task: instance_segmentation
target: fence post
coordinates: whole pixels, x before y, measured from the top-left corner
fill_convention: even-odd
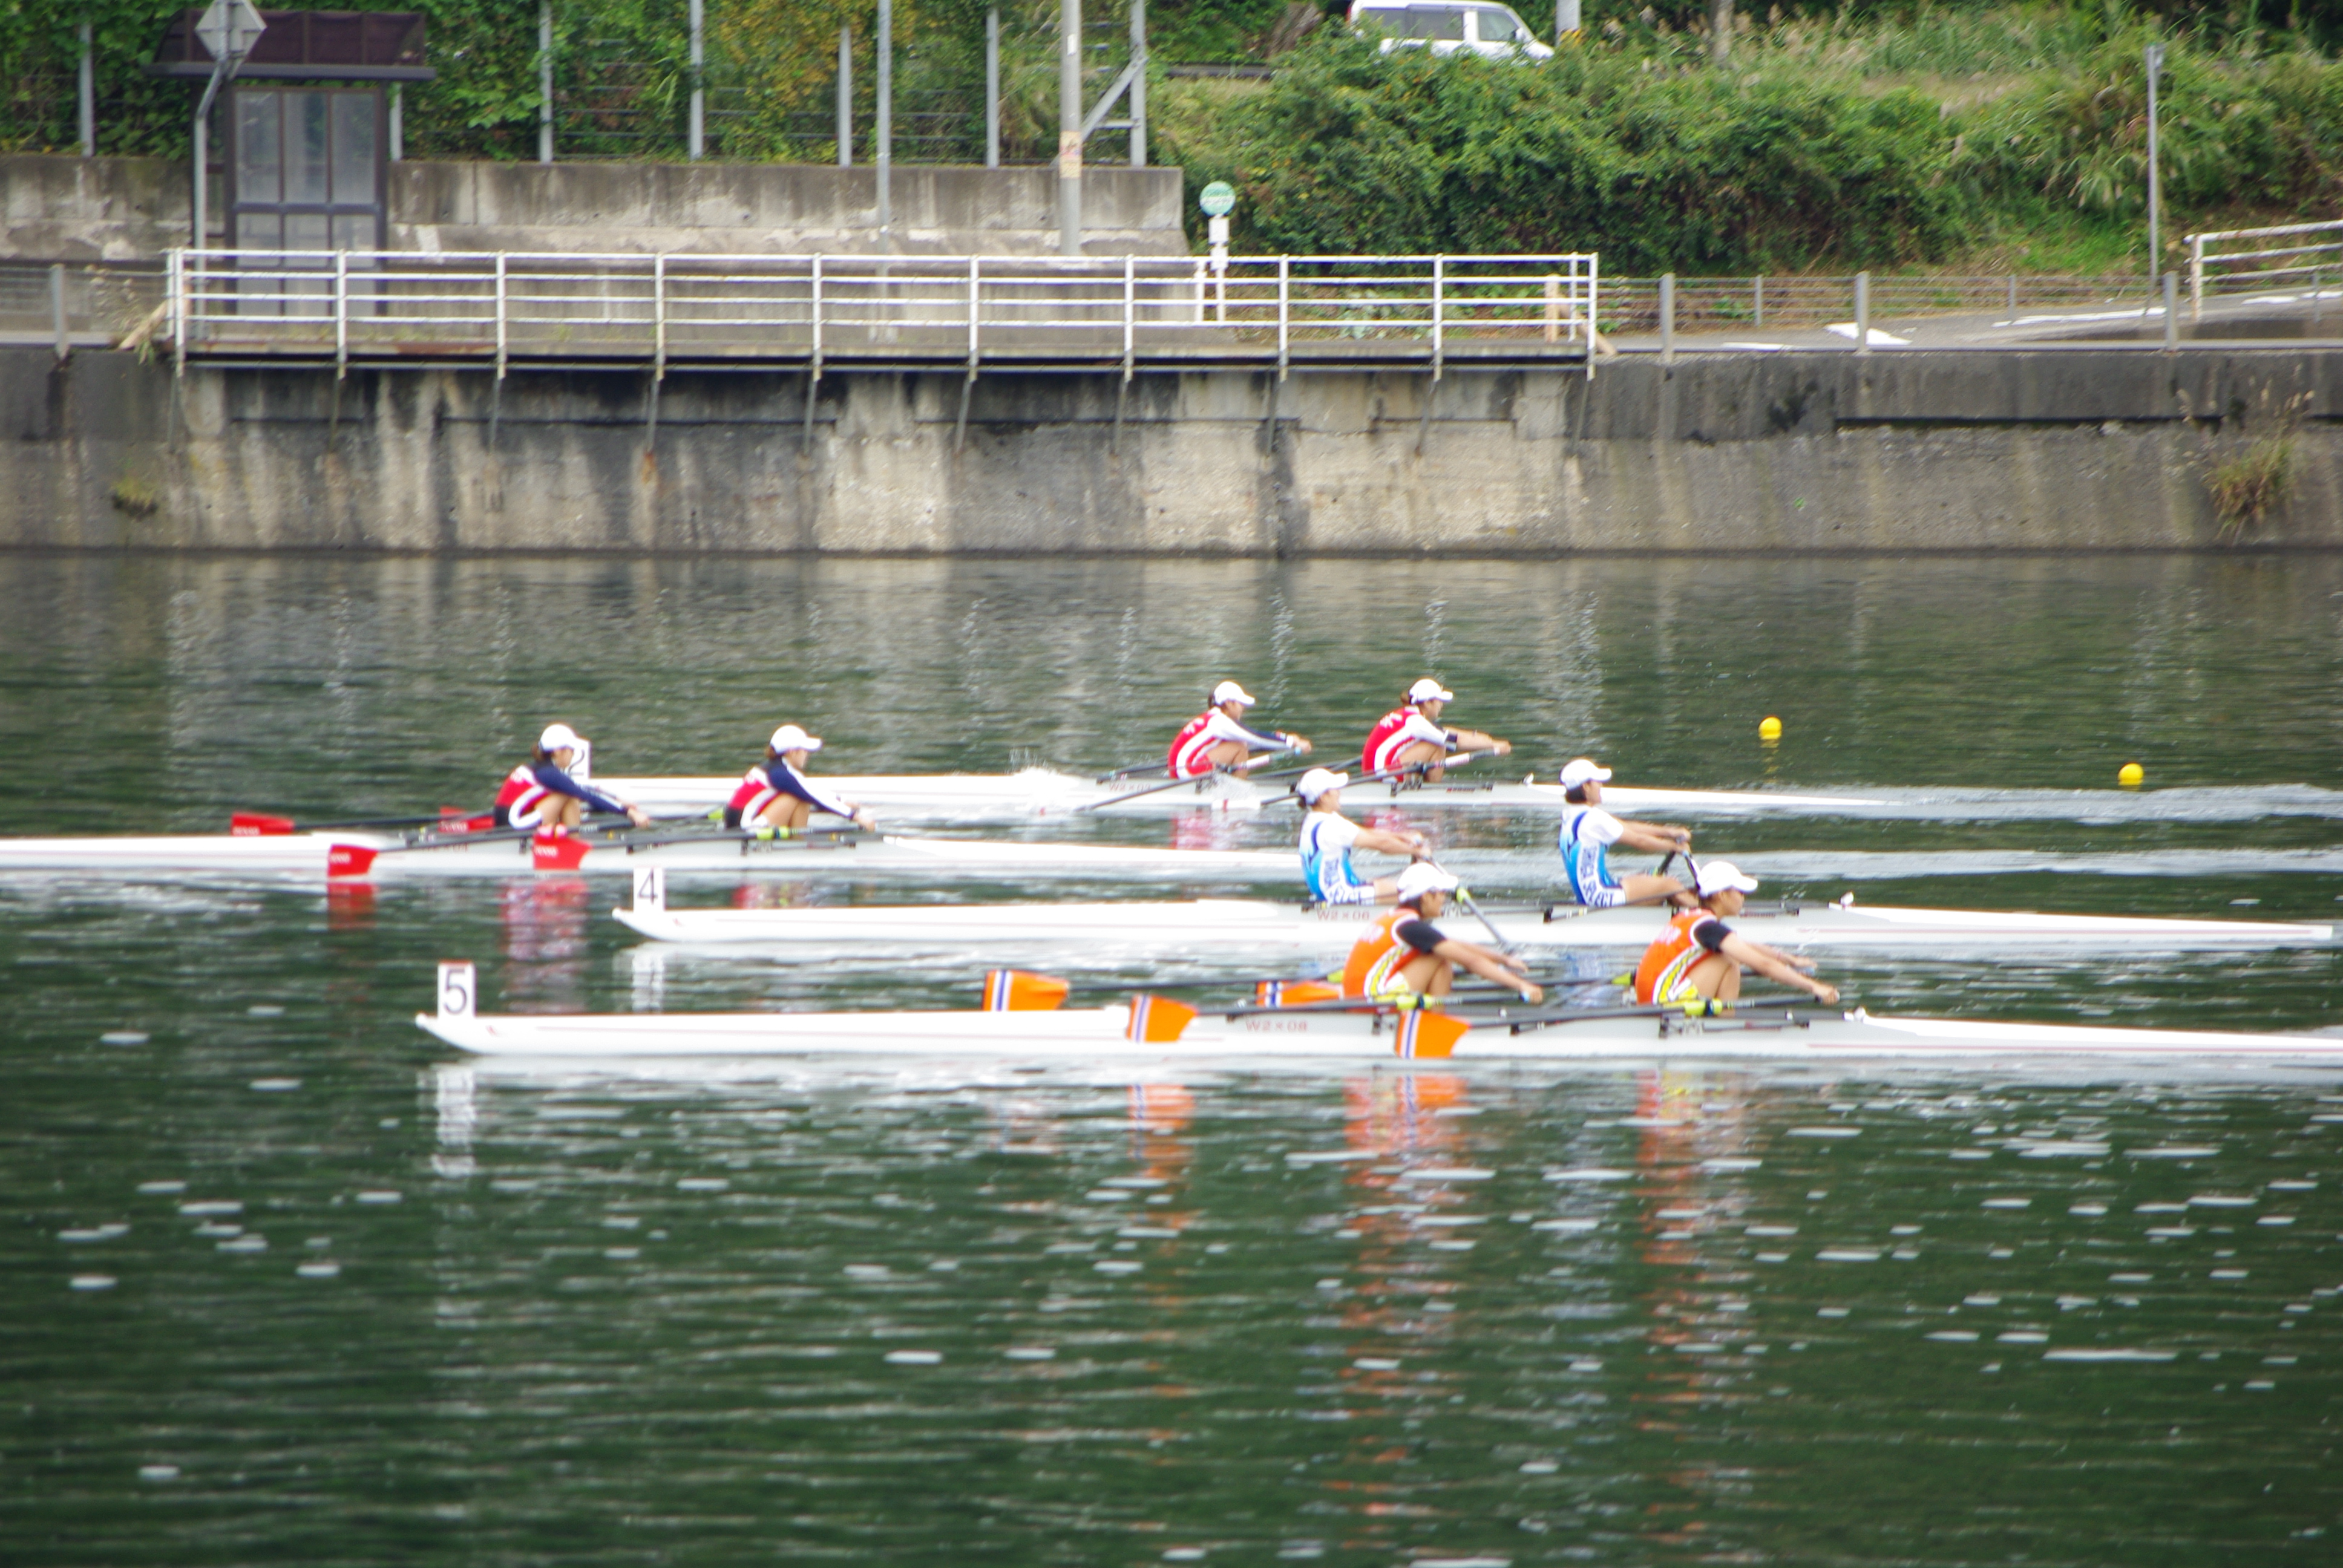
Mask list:
[[[822,350],[823,257],[818,254],[812,258],[810,279],[810,366],[814,380],[818,382],[821,372]]]
[[[1855,302],[1856,353],[1866,356],[1870,350],[1870,274],[1866,270],[1857,273],[1855,281]]]
[[[1441,379],[1443,367],[1444,331],[1444,256],[1434,256],[1432,280],[1432,351],[1433,380],[1436,383]]]
[[[1762,328],[1764,324],[1765,286],[1765,275],[1756,275],[1754,279],[1753,297],[1753,328]]]
[[[667,330],[665,253],[654,256],[654,294],[655,381],[663,381],[667,353]]]
[[[541,101],[539,121],[539,163],[547,166],[554,162],[555,155],[552,68],[553,38],[550,0],[541,0],[538,30],[539,44],[538,61]]]
[[[1674,362],[1674,345],[1676,277],[1673,272],[1664,273],[1660,281],[1659,321],[1661,339],[1661,361],[1664,366],[1672,366]]]
[[[690,0],[689,10],[689,59],[691,85],[689,110],[688,155],[689,161],[700,161],[704,156],[705,132],[704,31],[703,0]]]
[[[347,269],[349,252],[346,249],[336,250],[335,304],[335,324],[337,381],[345,378],[347,370]]]
[[[55,342],[55,357],[60,364],[69,357],[71,350],[66,311],[65,266],[61,262],[51,265],[49,277]]]
[[[2176,273],[2167,270],[2162,276],[2164,344],[2165,353],[2176,352],[2177,340],[2177,281]]]
[[[977,372],[980,357],[980,257],[970,256],[969,268],[968,371],[971,380]]]
[[[185,249],[175,246],[170,255],[168,285],[173,334],[175,378],[184,376],[187,336],[191,329],[193,315],[186,298],[187,276]]]
[[[1288,367],[1290,317],[1290,257],[1281,254],[1278,264],[1277,324],[1278,378],[1281,382],[1286,377]]]
[[[2189,280],[2192,326],[2201,319],[2202,286],[2203,282],[2203,236],[2199,234],[2190,236]]]
[[[998,5],[989,8],[987,16],[985,72],[986,75],[986,167],[997,169],[1000,166],[1000,16]]]
[[[1134,323],[1135,299],[1135,257],[1127,254],[1123,272],[1122,324],[1122,379],[1127,383],[1132,376],[1135,344]]]

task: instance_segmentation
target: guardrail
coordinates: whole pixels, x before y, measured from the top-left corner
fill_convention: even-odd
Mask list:
[[[1282,376],[1297,361],[1421,363],[1437,377],[1448,355],[1469,343],[1574,358],[1587,353],[1598,298],[1595,256],[1332,256],[1093,258],[667,254],[651,256],[180,249],[168,258],[169,332],[176,355],[330,358],[341,372],[356,362],[480,361],[503,375],[514,360],[639,364],[662,377],[672,364],[804,363],[817,375],[830,360],[986,365],[1119,365],[1127,379],[1141,363],[1212,361],[1272,364]]]
[[[58,262],[0,259],[0,341],[14,345],[49,344],[62,361],[77,347],[110,346],[134,333],[163,300],[166,290],[165,267],[159,263]]]
[[[1868,274],[1868,314],[1873,324],[1947,316],[1993,316],[2020,326],[2028,313],[2098,305],[2146,308],[2149,304],[2147,285],[2138,276],[2086,277],[2060,275],[1906,276]],[[1766,332],[1831,327],[1851,327],[1858,310],[1858,275],[1776,275],[1677,276],[1673,293],[1674,330],[1685,333]],[[1659,277],[1614,276],[1604,279],[1598,326],[1605,337],[1660,332],[1663,287]]]
[[[2184,237],[2188,249],[2188,281],[2192,321],[2200,318],[2208,276],[2216,292],[2263,288],[2277,285],[2298,286],[2307,280],[2315,297],[2322,286],[2324,275],[2330,269],[2343,270],[2343,220],[2194,234]],[[2224,251],[2221,247],[2240,241],[2301,241]]]

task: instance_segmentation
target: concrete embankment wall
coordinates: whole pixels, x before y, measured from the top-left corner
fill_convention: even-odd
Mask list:
[[[0,546],[86,548],[826,552],[1072,551],[1254,553],[2190,548],[2222,544],[2207,483],[2212,466],[2274,436],[2292,447],[2287,494],[2245,540],[2287,546],[2343,547],[2343,352],[2188,349],[2179,353],[2072,350],[1712,356],[1665,367],[1643,357],[1580,370],[1451,367],[1435,390],[1423,375],[1364,369],[1141,375],[1118,414],[1116,375],[984,374],[975,384],[960,434],[960,373],[834,371],[822,381],[808,422],[803,373],[669,374],[653,411],[646,374],[517,371],[500,391],[484,372],[213,368],[192,367],[176,388],[167,363],[87,352],[59,367],[39,350],[0,350]]]
[[[764,164],[518,164],[408,161],[389,166],[385,246],[391,250],[652,254],[656,252],[1055,255],[1059,246],[1055,166],[1000,168],[913,165],[895,167],[890,186],[892,229],[880,235],[875,168]],[[188,240],[191,195],[184,160],[0,156],[0,259],[129,262],[156,259]],[[1180,169],[1093,166],[1083,172],[1084,247],[1093,256],[1185,255]]]

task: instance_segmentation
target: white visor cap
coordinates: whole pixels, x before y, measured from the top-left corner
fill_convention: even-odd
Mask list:
[[[1418,680],[1409,689],[1408,700],[1412,705],[1434,700],[1446,702],[1454,700],[1454,693],[1442,687],[1437,680],[1427,677]]]
[[[1214,688],[1212,698],[1212,706],[1218,707],[1232,702],[1247,708],[1256,705],[1256,699],[1249,694],[1234,680],[1224,680]]]
[[[581,737],[567,725],[557,723],[547,728],[541,734],[538,744],[539,749],[550,754],[565,749],[582,749],[584,743]]]
[[[1758,879],[1745,875],[1730,861],[1712,860],[1700,866],[1695,880],[1698,892],[1704,899],[1731,889],[1745,893],[1756,890],[1759,885]]]
[[[1313,768],[1303,773],[1293,788],[1295,792],[1304,802],[1313,802],[1325,793],[1345,788],[1351,777],[1346,773],[1321,768]]]
[[[1560,784],[1566,789],[1579,788],[1589,782],[1606,782],[1613,778],[1612,770],[1600,767],[1590,759],[1579,758],[1565,764],[1559,774]]]
[[[1415,861],[1401,872],[1397,879],[1397,894],[1402,902],[1411,901],[1429,892],[1453,890],[1460,885],[1457,878],[1425,861]]]
[[[795,724],[785,724],[773,732],[769,747],[775,754],[785,754],[792,750],[819,751],[824,744],[820,739],[810,735]]]

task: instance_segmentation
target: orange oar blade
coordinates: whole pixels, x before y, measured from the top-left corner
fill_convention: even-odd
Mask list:
[[[1070,983],[1063,979],[1014,970],[998,970],[987,972],[984,984],[983,1010],[1054,1010],[1061,1007],[1069,996]]]
[[[236,811],[231,815],[231,836],[241,837],[276,836],[290,835],[296,831],[296,825],[292,819],[279,816],[255,812]]]
[[[1131,1041],[1141,1043],[1169,1043],[1178,1040],[1190,1022],[1198,1016],[1198,1010],[1176,1000],[1141,993],[1131,998],[1126,1036]]]
[[[1395,1043],[1395,1053],[1403,1058],[1433,1059],[1451,1057],[1457,1042],[1469,1031],[1469,1023],[1436,1011],[1417,1008],[1403,1013]]]
[[[1256,985],[1256,1003],[1268,1007],[1289,1006],[1341,1000],[1342,993],[1340,986],[1317,980],[1262,980]]]

